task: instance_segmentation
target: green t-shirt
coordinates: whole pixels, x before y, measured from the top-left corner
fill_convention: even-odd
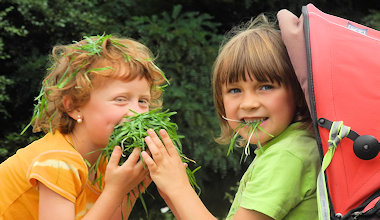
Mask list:
[[[318,219],[318,212],[316,194],[316,182],[321,163],[317,146],[315,139],[306,131],[301,129],[297,129],[300,123],[294,123],[260,149],[255,150],[256,157],[245,173],[240,182],[239,188],[227,217],[227,219],[232,219],[239,207],[260,212],[269,216],[275,219],[308,220]]]

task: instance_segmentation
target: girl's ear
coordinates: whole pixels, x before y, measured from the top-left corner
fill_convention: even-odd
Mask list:
[[[62,103],[66,113],[73,119],[76,120],[78,119],[78,115],[81,115],[78,113],[80,113],[78,109],[74,109],[72,98],[68,95],[66,95],[63,97],[63,101]]]

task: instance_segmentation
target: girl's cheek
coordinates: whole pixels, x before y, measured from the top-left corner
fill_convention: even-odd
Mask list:
[[[228,121],[228,123],[232,130],[234,130],[240,125],[238,123],[230,121]]]

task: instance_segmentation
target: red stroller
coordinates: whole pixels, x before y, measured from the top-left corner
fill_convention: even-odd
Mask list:
[[[324,13],[319,10],[310,3],[302,8],[302,14],[299,18],[286,10],[282,10],[277,14],[281,33],[299,81],[305,94],[313,120],[317,140],[322,160],[322,169],[318,179],[318,186],[319,218],[324,220],[335,219],[380,219],[380,158],[377,154],[380,150],[380,110],[380,32],[357,23]]]

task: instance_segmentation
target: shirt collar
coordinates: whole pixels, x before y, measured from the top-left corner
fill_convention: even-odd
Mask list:
[[[261,155],[271,146],[277,143],[283,139],[283,137],[287,136],[287,135],[298,127],[301,123],[302,122],[297,122],[291,124],[281,133],[277,136],[268,141],[265,145],[260,148],[258,146],[257,148],[254,152],[256,156],[260,156]]]

